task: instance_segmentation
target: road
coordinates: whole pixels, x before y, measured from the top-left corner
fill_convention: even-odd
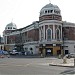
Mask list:
[[[49,62],[50,64],[53,60],[57,60],[54,58],[2,58],[4,59],[0,58],[0,75],[75,75],[75,68],[65,67],[51,66],[49,66]]]

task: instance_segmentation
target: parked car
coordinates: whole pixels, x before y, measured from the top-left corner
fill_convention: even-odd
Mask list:
[[[20,53],[16,51],[18,50],[14,50],[10,51],[10,54],[13,55],[19,54]]]
[[[11,58],[10,57],[10,53],[9,55],[8,51],[3,51],[4,58],[5,57]]]
[[[4,56],[5,55],[6,55],[10,54],[6,51],[3,51]]]
[[[1,50],[0,51],[0,58],[3,58],[8,57],[9,59],[10,56],[8,52],[9,51]]]
[[[68,57],[66,58],[75,58],[75,53],[71,53],[64,56]]]

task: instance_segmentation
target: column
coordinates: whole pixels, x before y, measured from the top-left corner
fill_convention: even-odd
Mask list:
[[[43,31],[44,39],[45,41],[45,24],[43,27]]]
[[[61,41],[62,39],[62,25],[61,27]]]
[[[46,55],[45,44],[43,44],[43,55],[45,58]]]
[[[39,28],[39,42],[41,39],[41,30]]]
[[[55,40],[55,25],[53,25],[53,40]]]
[[[5,44],[7,44],[7,36],[5,36]]]

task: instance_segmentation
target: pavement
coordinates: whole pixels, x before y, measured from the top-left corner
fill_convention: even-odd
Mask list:
[[[43,58],[47,60],[51,60],[51,62],[41,63],[39,64],[42,65],[46,65],[53,66],[66,67],[75,67],[74,64],[74,58],[67,59],[67,57],[64,61],[64,59],[60,59],[57,57],[47,57],[35,56],[16,56],[16,58]],[[13,58],[14,58],[14,56],[10,56]]]
[[[74,64],[74,58],[66,59],[67,60],[61,59],[56,58],[56,60],[53,60],[50,64],[49,62],[49,66],[54,66],[67,67],[75,67]]]

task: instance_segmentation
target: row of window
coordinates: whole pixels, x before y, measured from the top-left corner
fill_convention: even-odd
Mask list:
[[[45,13],[52,13],[54,11],[52,10],[46,10]]]
[[[7,27],[9,28],[5,28],[8,29],[17,29],[13,27]]]
[[[52,38],[52,30],[50,29],[47,30],[46,38],[47,40],[51,40]],[[56,39],[59,40],[60,40],[60,35],[61,37],[60,30],[61,29],[56,29]],[[41,31],[41,40],[43,40],[43,31]]]
[[[53,13],[53,12],[54,11],[54,13],[58,14],[60,14],[60,11],[54,10],[49,10],[45,10],[45,11],[40,13],[40,15],[44,13],[46,14],[47,13]]]
[[[51,29],[48,29],[47,32],[47,40],[51,40],[52,38],[52,33]],[[60,30],[58,29],[56,29],[56,39],[59,40],[60,38]]]

